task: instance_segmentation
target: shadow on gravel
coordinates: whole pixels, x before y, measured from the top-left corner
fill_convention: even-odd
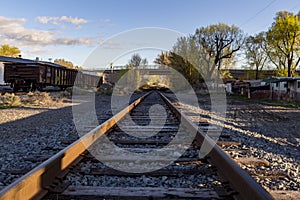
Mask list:
[[[17,112],[12,109],[10,113],[15,116],[18,113],[27,113],[24,118],[16,117],[21,118],[14,121],[5,122],[0,125],[0,172],[0,185],[7,185],[11,183],[19,177],[23,175],[31,169],[35,167],[44,160],[50,157],[64,148],[79,138],[75,125],[73,121],[72,106],[69,106],[56,109],[52,108],[29,107],[13,108],[16,109],[21,109],[21,112]],[[101,102],[107,97],[99,97],[99,104],[96,106],[99,123],[101,123],[108,119],[110,116],[105,113],[110,109],[110,101],[108,101],[104,104]],[[36,114],[37,109],[40,113]],[[9,174],[13,171],[13,175]]]
[[[16,138],[24,139],[28,137],[33,137],[45,136],[45,134],[51,134],[51,130],[53,132],[53,136],[55,135],[59,135],[58,132],[66,132],[71,131],[75,132],[75,126],[73,121],[72,106],[69,106],[61,108],[56,109],[50,108],[26,107],[19,108],[26,112],[40,110],[40,113],[31,115],[31,116],[7,122],[0,124],[0,144],[8,139],[18,139]],[[100,111],[96,111],[99,123],[103,122],[110,117],[111,113],[110,111],[103,112],[103,106],[106,110],[111,107],[107,101],[105,105],[98,104],[95,109]]]
[[[232,135],[232,137],[239,140],[244,144],[258,149],[263,150],[269,153],[274,153],[289,158],[295,159],[300,164],[300,150],[298,139],[300,138],[299,135],[300,124],[295,122],[296,123],[291,123],[290,120],[279,113],[265,113],[264,114],[265,110],[258,110],[258,111],[251,109],[239,109],[238,113],[234,113],[229,116],[230,122],[228,120],[224,122],[223,129],[223,133],[225,132]],[[216,126],[220,120],[210,116],[207,119],[211,120]],[[300,116],[300,112],[289,112],[289,116]],[[268,112],[274,112],[278,111],[278,109],[268,108]],[[297,121],[297,118],[294,119]]]

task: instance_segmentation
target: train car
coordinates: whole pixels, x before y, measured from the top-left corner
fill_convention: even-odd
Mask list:
[[[78,87],[85,88],[97,88],[101,85],[103,84],[103,77],[102,77],[95,75],[86,73],[79,71],[77,74],[77,76],[74,85]]]
[[[32,61],[34,62],[20,63],[17,62],[7,63],[4,64],[4,81],[10,84],[14,91],[20,91],[18,90],[26,91],[43,90],[44,87],[50,86],[59,87],[62,91],[68,87],[73,87],[74,83],[78,71],[74,69],[70,69],[54,63],[46,62],[38,62]]]
[[[103,79],[94,72],[92,71],[79,71],[75,69],[71,69],[54,63],[42,61],[25,59],[21,58],[15,58],[0,56],[0,60],[4,66],[4,82],[12,87],[14,91],[33,91],[38,90],[43,91],[47,86],[52,86],[61,90],[63,90],[69,87],[73,87],[75,83],[75,85],[82,88],[96,88],[103,84]]]

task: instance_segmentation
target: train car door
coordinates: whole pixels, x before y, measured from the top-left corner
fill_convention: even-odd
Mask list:
[[[55,85],[59,85],[60,83],[59,70],[58,68],[55,68]]]
[[[46,70],[46,84],[51,84],[51,67],[48,67],[47,65]]]

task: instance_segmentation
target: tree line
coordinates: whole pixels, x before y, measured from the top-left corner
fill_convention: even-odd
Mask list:
[[[195,83],[201,76],[208,80],[212,80],[219,74],[224,78],[229,78],[230,76],[228,69],[235,66],[238,53],[244,55],[248,69],[252,69],[256,71],[255,79],[259,79],[259,72],[268,67],[275,67],[277,76],[287,76],[289,77],[296,76],[296,70],[299,66],[300,58],[300,12],[297,14],[285,11],[281,11],[277,13],[271,26],[267,31],[248,36],[237,26],[220,23],[196,29],[195,33],[188,36],[179,38],[171,51],[161,53],[156,59],[156,63],[169,66],[182,73],[191,83]]]

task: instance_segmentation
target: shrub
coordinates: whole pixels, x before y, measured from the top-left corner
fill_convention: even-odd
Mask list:
[[[52,97],[48,94],[50,93],[44,92],[30,92],[25,95],[22,95],[21,99],[22,103],[26,104],[37,105],[52,105],[57,103],[58,101],[52,99]]]
[[[15,96],[14,94],[6,93],[4,95],[0,95],[0,107],[2,108],[11,107],[20,106],[21,104],[21,102],[19,96]]]

